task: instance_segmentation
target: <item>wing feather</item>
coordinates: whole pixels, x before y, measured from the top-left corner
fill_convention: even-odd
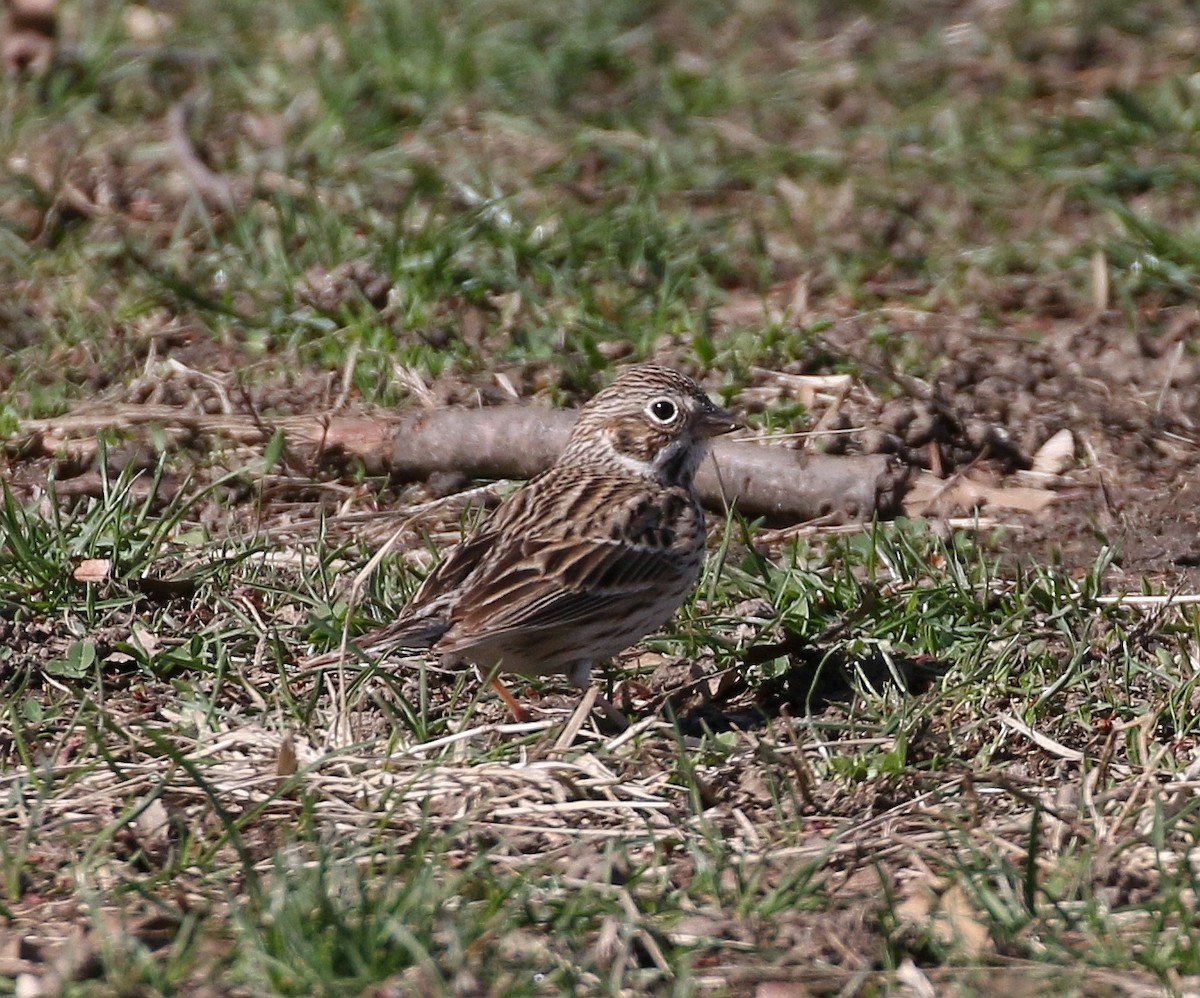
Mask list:
[[[679,489],[648,490],[643,482],[613,484],[610,480],[601,487],[552,489],[543,482],[543,494],[556,491],[563,504],[553,506],[561,515],[538,522],[509,514],[500,533],[484,527],[490,549],[457,592],[448,627],[438,645],[439,651],[456,652],[515,631],[569,627],[617,611],[643,596],[690,587],[699,566],[695,535],[703,530],[703,516],[688,493]],[[569,509],[571,500],[581,504],[579,509]]]

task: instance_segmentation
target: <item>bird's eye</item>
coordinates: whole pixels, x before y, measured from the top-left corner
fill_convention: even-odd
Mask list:
[[[670,424],[677,418],[678,412],[677,406],[670,400],[665,398],[660,398],[651,402],[647,408],[649,415],[657,422],[664,425]]]

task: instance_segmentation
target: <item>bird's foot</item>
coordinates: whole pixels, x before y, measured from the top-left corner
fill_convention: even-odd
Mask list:
[[[596,710],[611,729],[611,733],[616,734],[623,732],[630,727],[631,723],[628,717],[614,704],[602,695],[598,695],[595,704]]]
[[[530,719],[530,714],[520,703],[507,687],[497,678],[493,677],[489,684],[501,698],[512,714],[514,719],[518,723],[527,723]]]

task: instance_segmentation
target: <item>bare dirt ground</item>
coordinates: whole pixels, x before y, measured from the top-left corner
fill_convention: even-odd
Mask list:
[[[946,358],[926,395],[886,404],[865,418],[884,434],[867,442],[897,452],[915,466],[930,467],[928,440],[936,441],[944,472],[973,468],[1019,479],[1051,437],[1066,429],[1072,434],[1071,470],[1057,484],[1061,496],[1044,510],[1017,517],[1021,529],[1008,532],[1000,546],[1014,558],[1035,562],[1058,558],[1073,572],[1091,568],[1102,544],[1118,548],[1115,566],[1127,574],[1124,584],[1136,590],[1142,578],[1193,588],[1200,579],[1200,480],[1197,469],[1197,431],[1200,425],[1200,358],[1189,347],[1196,334],[1197,312],[1190,306],[1165,311],[1146,321],[1156,325],[1131,335],[1124,316],[1106,312],[1091,316],[1047,317],[1000,329],[981,329],[966,316],[907,331],[930,355]],[[842,332],[853,350],[854,333]],[[933,415],[933,425],[913,416]]]
[[[1071,571],[1090,568],[1102,546],[1116,547],[1114,588],[1123,571],[1134,589],[1145,577],[1169,586],[1195,584],[1200,566],[1197,453],[1200,422],[1200,356],[1190,349],[1200,317],[1191,305],[1166,309],[1147,321],[1147,328],[1131,335],[1124,316],[1113,312],[1040,318],[1007,328],[983,327],[970,315],[917,313],[881,308],[892,324],[892,339],[882,347],[870,339],[862,321],[847,315],[819,339],[812,362],[791,362],[778,372],[759,371],[744,398],[733,402],[752,421],[762,398],[789,392],[785,376],[826,374],[831,356],[860,366],[862,387],[830,406],[818,400],[796,428],[841,431],[788,445],[839,453],[885,453],[926,479],[909,504],[911,512],[945,516],[984,514],[1011,528],[997,546],[1015,561],[1058,559]],[[119,405],[164,404],[198,416],[242,415],[262,420],[266,428],[278,417],[362,412],[340,387],[338,374],[296,374],[282,382],[242,386],[236,372],[252,359],[202,338],[189,345],[187,334],[171,355],[178,368],[170,377],[141,377],[126,387],[109,386],[102,397]],[[502,405],[552,389],[569,402],[586,399],[561,368],[540,364],[474,375],[452,374],[419,382],[418,406]],[[9,457],[13,484],[41,485],[53,464],[61,495],[95,491],[95,450],[84,448],[67,460],[52,461],[45,453],[57,437]],[[940,359],[929,382],[895,373],[890,350],[899,347]],[[153,467],[154,449],[135,442],[107,454],[109,471]],[[444,495],[468,483],[450,469],[423,484],[425,496]],[[320,496],[317,482],[279,479],[277,497]],[[221,437],[201,431],[177,444],[202,457]],[[1053,473],[1031,472],[1042,448],[1059,433]],[[701,375],[685,349],[666,347],[659,359]],[[1041,499],[1009,501],[994,489],[1031,486],[1045,491]],[[959,478],[983,485],[983,491],[952,487]],[[720,371],[709,371],[706,381],[714,390],[721,385]]]

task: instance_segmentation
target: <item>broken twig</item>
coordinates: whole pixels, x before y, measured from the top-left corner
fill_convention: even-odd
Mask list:
[[[53,454],[68,447],[68,437],[108,429],[129,429],[152,424],[264,447],[276,431],[286,433],[288,450],[307,467],[331,469],[357,464],[371,475],[387,475],[402,481],[423,481],[435,473],[457,472],[469,478],[529,478],[548,467],[564,448],[576,415],[572,412],[525,406],[427,410],[397,417],[333,415],[294,416],[276,420],[233,414],[206,415],[168,406],[110,406],[46,420],[25,421],[16,446]],[[823,517],[835,522],[892,517],[898,513],[907,483],[907,470],[883,455],[847,457],[805,453],[745,440],[722,439],[714,445],[712,455],[697,474],[696,485],[704,504],[718,513],[730,505],[745,515],[783,524]],[[81,442],[70,441],[70,450],[79,451]]]

